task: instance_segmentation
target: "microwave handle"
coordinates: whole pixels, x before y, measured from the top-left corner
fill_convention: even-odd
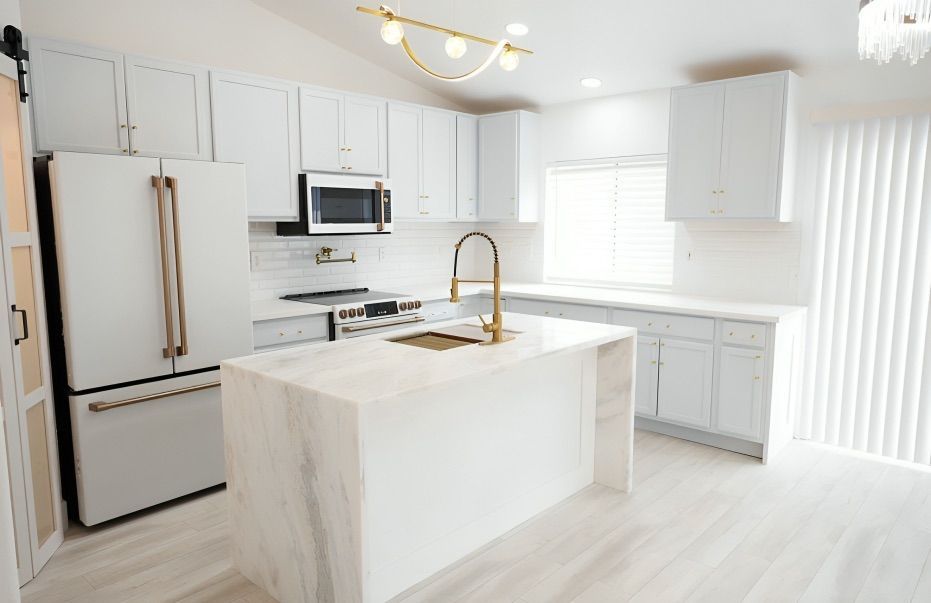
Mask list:
[[[376,188],[380,194],[379,204],[380,212],[380,220],[376,228],[377,231],[380,232],[384,231],[385,223],[385,203],[384,186],[384,182],[380,181],[375,181]]]

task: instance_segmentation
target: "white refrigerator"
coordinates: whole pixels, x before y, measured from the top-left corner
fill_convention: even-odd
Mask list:
[[[221,360],[253,353],[249,292],[249,260],[244,167],[240,164],[56,152],[48,165],[75,471],[75,479],[80,521],[89,526],[224,482],[225,478],[218,366]]]

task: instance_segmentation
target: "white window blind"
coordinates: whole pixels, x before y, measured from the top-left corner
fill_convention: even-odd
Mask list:
[[[674,239],[674,224],[665,222],[666,156],[643,157],[605,159],[552,166],[547,171],[547,193],[548,197],[546,278],[551,281],[628,286],[663,289],[670,289],[672,282]]]
[[[799,436],[920,463],[931,464],[931,322],[929,318],[931,282],[931,117],[919,115],[820,125],[820,148],[813,259],[813,288],[809,311],[808,343],[804,394],[796,428]]]

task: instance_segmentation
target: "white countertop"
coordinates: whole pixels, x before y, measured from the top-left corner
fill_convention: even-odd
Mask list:
[[[551,284],[506,283],[502,283],[502,295],[512,297],[659,312],[677,313],[720,318],[774,323],[805,309],[801,306],[748,302],[737,302],[723,299],[667,293]],[[252,313],[254,322],[265,320],[327,313],[330,307],[283,300],[263,300],[253,302]],[[424,302],[431,302],[449,298],[449,282],[400,287],[408,294]],[[491,287],[479,284],[461,284],[460,295],[491,294]]]
[[[738,302],[715,298],[656,292],[548,284],[511,284],[503,283],[501,295],[530,299],[535,299],[600,306],[618,307],[636,310],[677,313],[720,318],[765,322],[777,322],[806,308],[801,306],[748,302]],[[482,293],[490,293],[491,289],[483,288]]]
[[[479,322],[473,318],[450,320],[388,333],[332,342],[322,345],[291,348],[225,361],[220,366],[231,366],[292,384],[299,387],[361,404],[487,372],[502,370],[530,359],[600,346],[613,341],[637,335],[634,328],[504,313],[504,328],[515,332],[515,340],[492,346],[468,345],[444,351],[437,351],[386,341],[462,325],[474,331],[476,338],[489,338],[479,329]]]

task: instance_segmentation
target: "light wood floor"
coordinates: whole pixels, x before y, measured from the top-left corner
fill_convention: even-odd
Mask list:
[[[568,602],[705,600],[710,601],[931,601],[931,472],[852,455],[804,442],[794,442],[776,463],[765,467],[747,457],[646,432],[637,432],[634,492],[629,496],[595,485],[400,596],[397,601]],[[41,574],[22,590],[25,602],[210,601],[254,603],[272,600],[232,569],[227,555],[226,492],[219,488],[97,529],[75,528]]]

